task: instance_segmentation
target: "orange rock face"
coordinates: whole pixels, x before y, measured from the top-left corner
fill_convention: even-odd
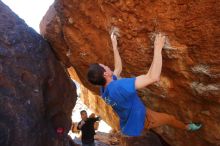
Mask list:
[[[89,84],[86,79],[86,74],[89,64],[96,62],[103,63],[113,68],[113,54],[110,40],[109,33],[113,27],[117,27],[120,33],[119,44],[119,51],[121,55],[123,64],[123,77],[130,77],[142,74],[146,72],[151,63],[153,54],[153,36],[158,32],[164,32],[167,36],[166,44],[163,51],[163,66],[161,80],[160,82],[145,89],[140,91],[140,95],[147,106],[155,110],[172,114],[185,122],[195,121],[202,122],[204,126],[200,131],[193,133],[186,132],[168,127],[162,127],[155,130],[172,145],[181,146],[185,145],[190,146],[200,145],[199,146],[220,145],[220,66],[219,68],[220,60],[220,42],[219,38],[220,34],[219,21],[220,9],[220,2],[216,0],[191,1],[173,0],[107,0],[57,0],[50,8],[41,23],[41,34],[49,41],[60,60],[68,67],[74,67],[77,75],[84,86],[95,93],[98,93],[98,89]],[[111,110],[106,116],[112,115]],[[92,106],[94,102],[87,102]],[[94,106],[97,108],[105,106]]]

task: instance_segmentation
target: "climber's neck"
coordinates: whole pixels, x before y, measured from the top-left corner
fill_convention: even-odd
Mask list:
[[[106,80],[106,85],[105,83],[104,87],[109,86],[107,85],[113,81],[112,77],[110,78],[105,78]]]

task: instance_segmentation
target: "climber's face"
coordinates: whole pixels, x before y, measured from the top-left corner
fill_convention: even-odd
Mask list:
[[[105,72],[104,73],[104,77],[107,78],[109,77],[112,78],[113,72],[109,67],[102,64],[99,64],[100,66],[104,68]]]
[[[87,114],[87,112],[82,112],[81,115],[81,119],[85,121],[88,117]]]

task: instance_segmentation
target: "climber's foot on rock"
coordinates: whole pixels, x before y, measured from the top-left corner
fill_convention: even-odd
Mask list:
[[[187,130],[190,131],[195,131],[199,130],[202,126],[202,124],[198,123],[191,123],[187,125]]]

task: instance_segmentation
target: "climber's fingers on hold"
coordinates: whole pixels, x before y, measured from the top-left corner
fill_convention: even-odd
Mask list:
[[[111,36],[111,37],[112,40],[116,40],[117,38],[117,37],[114,31],[112,31]]]

